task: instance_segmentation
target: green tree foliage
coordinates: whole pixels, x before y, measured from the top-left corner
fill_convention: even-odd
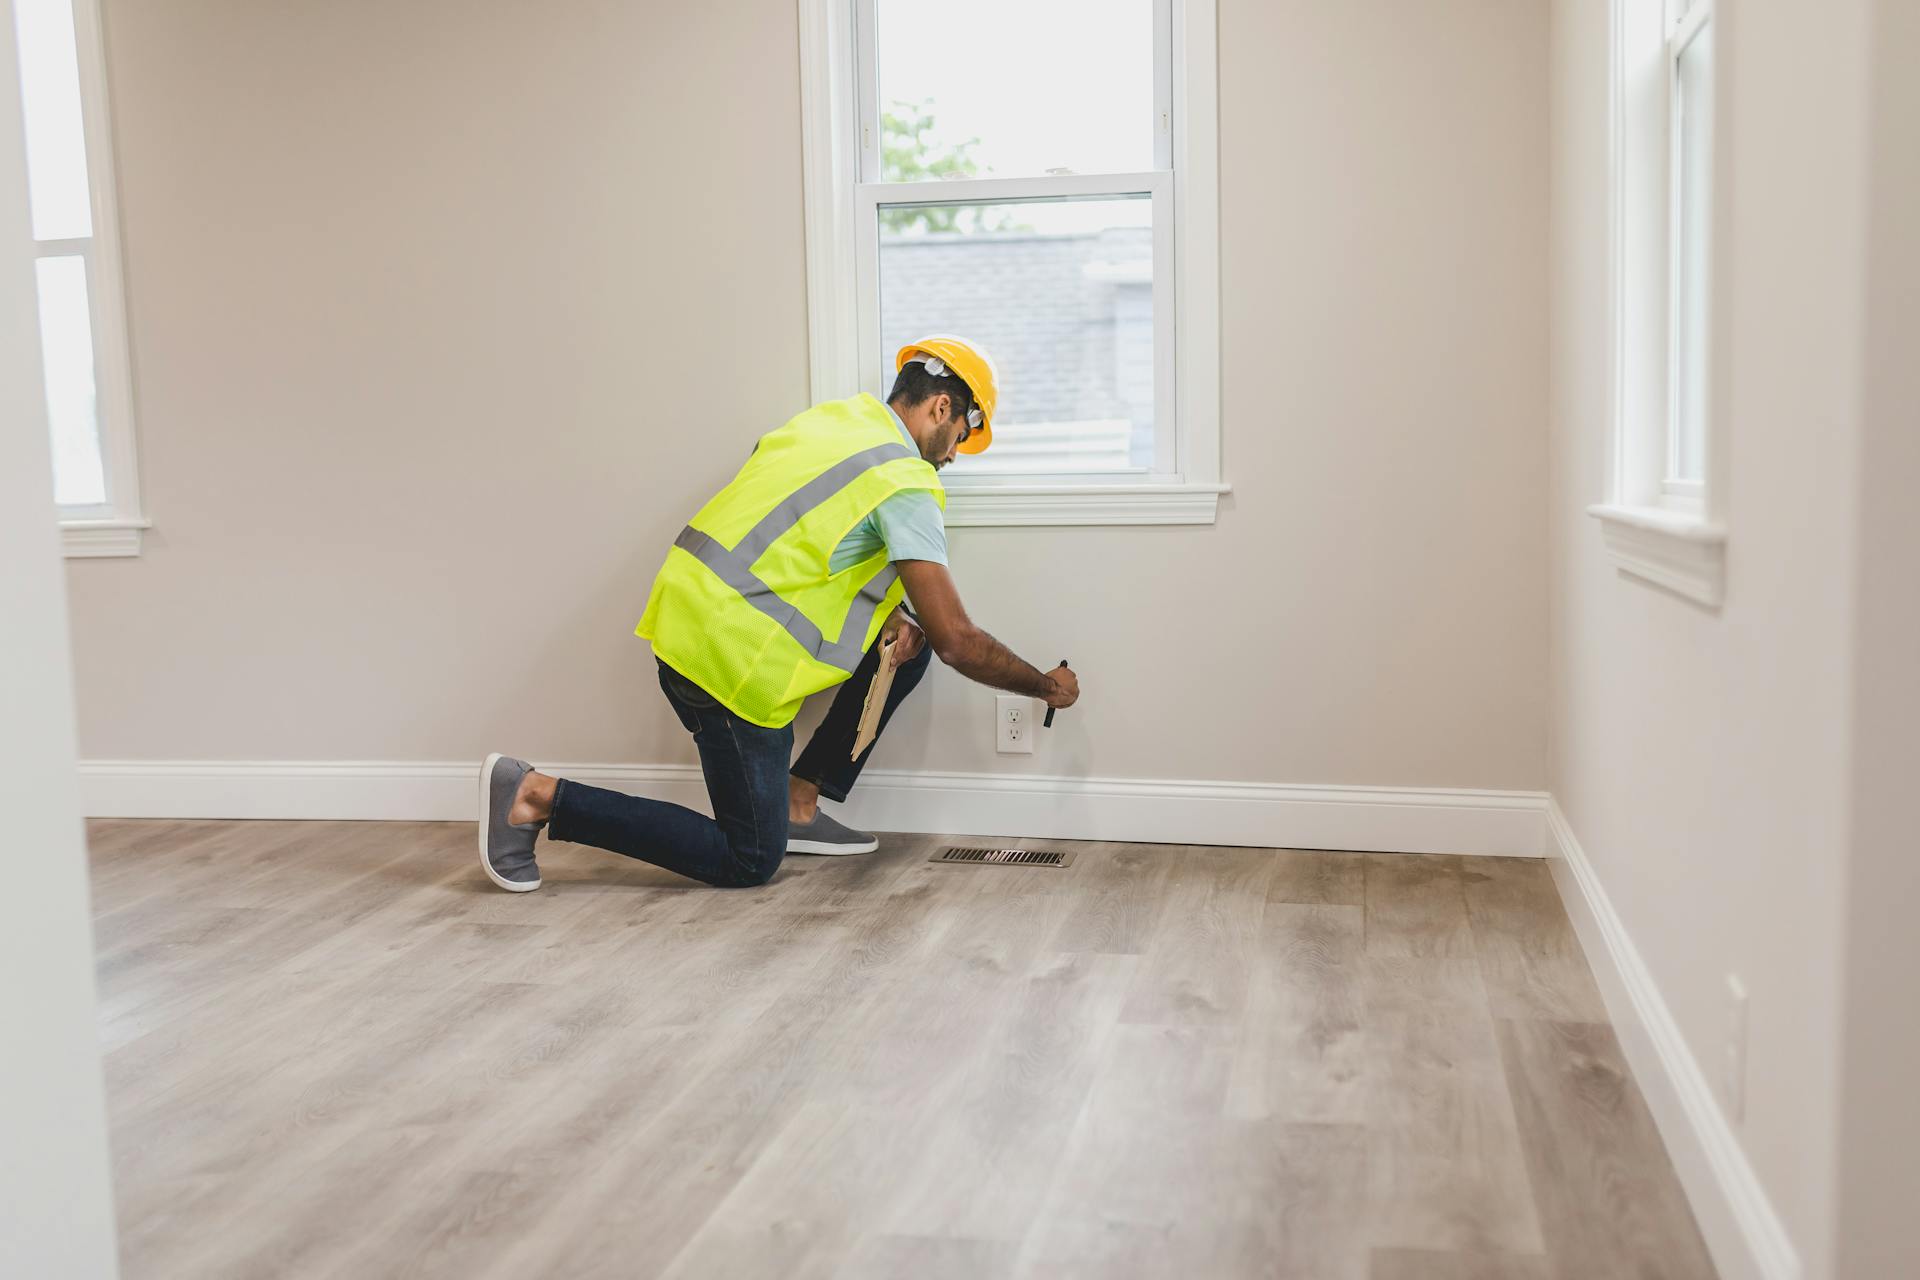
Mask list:
[[[882,176],[887,182],[915,182],[977,176],[979,167],[971,152],[979,143],[978,137],[947,144],[938,138],[931,100],[913,104],[895,101],[882,111]],[[1023,230],[1007,210],[998,208],[939,206],[880,210],[880,224],[883,234],[942,233]]]

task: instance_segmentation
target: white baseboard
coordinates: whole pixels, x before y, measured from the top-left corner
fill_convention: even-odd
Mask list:
[[[1548,801],[1549,855],[1555,881],[1597,980],[1625,1056],[1654,1117],[1722,1280],[1799,1280],[1803,1273],[1798,1255],[1659,990],[1558,805]]]
[[[869,829],[1010,838],[1042,838],[1539,857],[1546,846],[1546,795],[1540,792],[1328,786],[942,773],[869,769],[841,814]],[[473,818],[473,778],[479,762],[179,762],[94,760],[81,763],[85,812],[92,817],[467,820]],[[684,765],[541,764],[543,770],[591,784],[705,809],[708,803],[698,767]]]

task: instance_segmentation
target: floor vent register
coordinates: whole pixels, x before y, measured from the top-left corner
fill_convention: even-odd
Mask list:
[[[1064,867],[1071,864],[1074,854],[1070,852],[964,847],[950,847],[943,849],[930,860],[936,862],[982,865],[1010,865]]]

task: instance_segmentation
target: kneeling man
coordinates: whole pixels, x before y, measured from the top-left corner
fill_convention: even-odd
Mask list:
[[[653,643],[662,691],[698,750],[714,815],[542,774],[523,761],[495,753],[482,765],[479,781],[479,846],[484,871],[500,888],[521,893],[541,887],[534,847],[539,833],[637,858],[713,886],[765,885],[787,853],[865,853],[878,848],[874,837],[839,824],[819,808],[819,800],[845,801],[873,747],[851,759],[866,694],[887,637],[897,668],[879,726],[917,686],[932,654],[974,681],[1069,707],[1079,695],[1077,676],[1064,665],[1043,674],[970,621],[947,567],[940,468],[989,447],[997,393],[993,364],[980,349],[957,337],[935,335],[901,348],[887,404],[865,394],[813,407],[762,438],[738,475],[694,516],[669,551],[636,632]],[[796,762],[791,723],[807,695],[839,685],[836,700]]]

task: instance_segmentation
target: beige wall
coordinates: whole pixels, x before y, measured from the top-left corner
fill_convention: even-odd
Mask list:
[[[1607,0],[1557,0],[1553,10],[1554,115],[1551,529],[1554,555],[1551,785],[1708,1077],[1718,1084],[1727,1017],[1726,974],[1740,974],[1751,996],[1746,1119],[1735,1129],[1801,1254],[1818,1275],[1829,1244],[1846,830],[1860,347],[1863,335],[1866,0],[1811,7],[1784,3],[1727,4],[1719,10],[1723,166],[1718,406],[1728,437],[1728,576],[1725,608],[1709,612],[1611,570],[1585,505],[1603,498],[1607,395],[1606,168]]]
[[[630,633],[651,574],[698,488],[719,482],[746,449],[740,430],[781,419],[805,396],[806,362],[793,5],[570,4],[109,2],[106,9],[147,502],[156,525],[143,559],[72,565],[84,753],[90,757],[217,759],[441,759],[471,756],[491,745],[569,759],[658,760],[683,750]]]
[[[807,367],[795,5],[789,0],[720,5],[243,4],[237,0],[107,1],[146,486],[155,528],[143,559],[72,565],[83,748],[91,759],[464,759],[497,747],[545,760],[691,761],[631,628],[667,541],[762,432],[805,404]],[[993,755],[990,695],[941,670],[879,751],[888,767],[1527,789],[1543,784],[1545,555],[1540,537],[1545,289],[1544,11],[1527,0],[1459,0],[1396,8],[1225,0],[1220,12],[1225,458],[1234,491],[1212,529],[955,530],[953,566],[975,617],[1037,663],[1070,656],[1088,693],[1032,759]]]
[[[1913,927],[1913,906],[1920,901],[1920,848],[1912,818],[1914,734],[1920,711],[1920,506],[1913,498],[1920,489],[1920,366],[1913,358],[1920,325],[1920,91],[1920,9],[1906,0],[1878,0],[1874,33],[1873,166],[1869,229],[1867,335],[1860,472],[1858,607],[1854,683],[1853,782],[1836,1227],[1834,1276],[1920,1276],[1920,1223],[1912,1209],[1920,1178],[1920,1110],[1912,1096],[1920,1072],[1920,1020],[1912,1016],[1915,977],[1920,974],[1920,931]]]

